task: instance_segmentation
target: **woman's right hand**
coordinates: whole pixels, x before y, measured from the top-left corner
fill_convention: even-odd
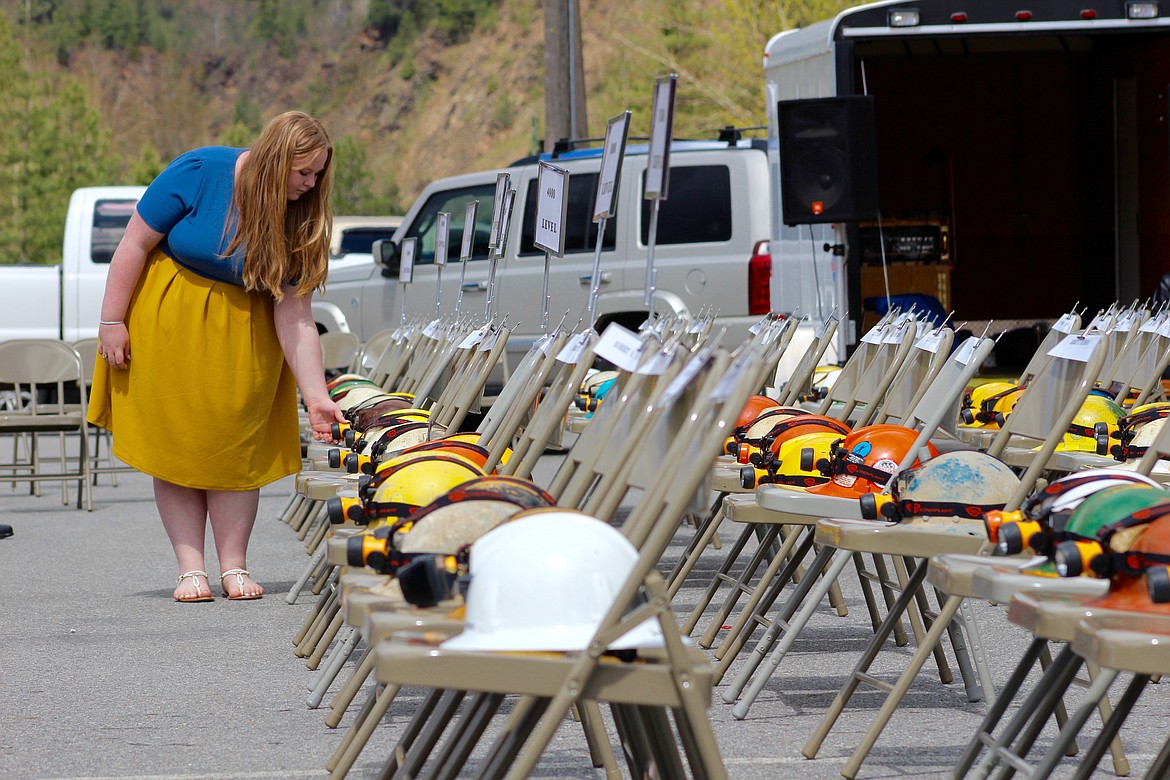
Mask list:
[[[99,326],[99,355],[112,367],[124,369],[128,367],[130,359],[130,342],[128,330],[124,323],[104,324]]]

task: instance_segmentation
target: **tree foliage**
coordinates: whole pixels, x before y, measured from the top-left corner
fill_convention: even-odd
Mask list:
[[[0,194],[0,263],[54,263],[60,260],[64,223],[70,193],[78,187],[111,183],[120,164],[110,147],[109,134],[80,82],[65,74],[36,66],[27,49],[15,37],[8,21],[0,15]]]

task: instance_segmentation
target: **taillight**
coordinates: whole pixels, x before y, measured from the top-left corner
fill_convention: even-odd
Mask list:
[[[749,262],[748,277],[748,309],[750,315],[763,315],[769,313],[771,305],[770,284],[772,264],[769,241],[758,241],[755,246]]]

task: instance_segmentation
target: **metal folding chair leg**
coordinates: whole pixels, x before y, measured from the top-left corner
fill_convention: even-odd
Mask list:
[[[730,589],[705,631],[697,641],[701,647],[710,648],[741,597],[747,594],[748,602],[743,611],[747,611],[756,605],[778,570],[797,544],[793,534],[774,550],[774,544],[780,533],[780,526],[776,524],[765,529],[746,527],[733,548],[743,549],[749,536],[754,532],[762,530],[757,548],[737,577],[729,573],[734,562],[730,555],[721,568],[713,577],[712,585],[716,590],[722,582],[728,584]],[[754,587],[750,584],[765,559],[771,560]],[[713,591],[709,586],[708,593]]]
[[[995,701],[991,702],[977,732],[968,743],[951,776],[955,779],[965,777],[985,745],[989,745],[993,742],[992,733],[1002,718],[1015,695],[1020,689],[1034,666],[1047,646],[1047,639],[1038,638],[1033,640],[1005,683],[1000,695]]]
[[[310,629],[298,645],[294,655],[298,657],[306,658],[312,655],[317,645],[328,629],[330,625],[339,614],[340,610],[340,592],[334,589],[326,598],[326,603],[316,617]]]
[[[880,631],[874,637],[862,658],[822,719],[816,731],[801,751],[807,758],[814,758],[820,746],[861,682],[889,692],[878,714],[843,769],[842,774],[849,779],[855,777],[861,764],[929,656],[933,653],[958,608],[961,598],[956,596],[948,599],[920,643],[907,668],[893,687],[867,674],[868,670],[885,640],[892,633],[893,623],[900,618],[900,611],[908,607],[925,578],[928,562],[924,559],[914,570],[893,611],[887,614]]]
[[[317,678],[308,698],[307,702],[310,709],[315,709],[319,707],[326,693],[337,677],[345,663],[352,654],[361,638],[361,633],[351,626],[345,626],[343,639],[338,642],[326,659],[323,669],[318,673]]]
[[[466,691],[454,690],[435,690],[427,694],[427,704],[415,716],[380,772],[379,778],[416,778],[423,765],[467,695]]]
[[[309,561],[299,577],[290,588],[285,598],[286,602],[290,604],[295,604],[298,599],[301,592],[307,584],[319,570],[325,560],[327,549],[323,546],[317,552]]]
[[[781,549],[761,575],[759,584],[750,594],[736,619],[726,631],[714,653],[717,660],[724,660],[730,651],[732,659],[748,638],[744,633],[753,631],[756,624],[764,625],[768,622],[762,614],[772,606],[795,572],[801,561],[807,557],[812,548],[813,538],[811,532],[801,528],[792,528]],[[731,608],[727,606],[725,615],[722,607],[712,626],[722,629]]]
[[[732,715],[739,720],[746,718],[748,711],[794,642],[795,638],[808,623],[813,613],[827,594],[831,583],[839,576],[851,559],[851,552],[822,547],[786,604],[784,610],[789,611],[789,604],[800,605],[786,625],[776,620],[753,649],[730,686],[723,692],[723,701],[735,704]],[[784,634],[777,643],[776,638],[783,629]],[[771,647],[766,663],[760,667]],[[750,679],[751,685],[743,689]],[[753,680],[752,674],[758,672]]]
[[[328,713],[325,720],[325,725],[330,728],[336,728],[347,710],[368,678],[373,668],[373,656],[371,648],[367,646],[352,674],[330,701]]]
[[[326,764],[326,769],[330,771],[330,780],[338,780],[346,776],[396,696],[399,689],[398,685],[386,685],[372,691],[366,704],[359,713],[354,723],[347,732],[337,750]]]
[[[709,512],[699,524],[678,562],[667,577],[668,595],[673,599],[686,580],[701,555],[712,541],[718,539],[717,532],[723,520],[722,506],[724,498],[729,494],[720,492],[716,497]],[[689,630],[684,629],[688,634]]]
[[[304,620],[301,626],[292,638],[293,645],[299,647],[305,637],[313,628],[320,617],[321,613],[329,603],[334,594],[332,591],[325,596],[320,597],[314,604],[313,608]]]
[[[346,622],[338,604],[338,608],[324,631],[313,645],[306,661],[306,667],[311,670],[317,670],[327,650]]]
[[[1142,674],[1135,674],[1122,696],[1110,713],[1108,697],[1102,697],[1100,712],[1103,722],[1102,730],[1093,741],[1083,757],[1072,780],[1087,780],[1100,762],[1106,751],[1110,751],[1115,776],[1128,776],[1130,772],[1130,765],[1120,741],[1119,734],[1120,729],[1153,676]]]

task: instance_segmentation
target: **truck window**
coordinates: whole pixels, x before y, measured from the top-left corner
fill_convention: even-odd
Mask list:
[[[109,264],[116,249],[124,233],[137,202],[136,200],[119,199],[97,200],[93,214],[91,249],[91,261],[96,264]]]
[[[354,253],[370,254],[373,242],[380,239],[389,240],[393,235],[396,228],[388,227],[370,227],[364,228],[357,227],[345,229],[341,238],[339,255]]]
[[[596,173],[571,174],[569,182],[565,231],[565,253],[593,252],[596,244],[597,226],[592,220],[598,177]],[[538,180],[534,178],[528,184],[521,235],[520,255],[544,254],[535,247],[536,191]],[[617,218],[607,220],[605,233],[603,237],[603,250],[614,250]]]
[[[728,166],[699,166],[672,167],[669,172],[668,199],[660,203],[656,245],[723,242],[732,238],[731,179]],[[640,233],[643,246],[648,244],[650,213],[650,202],[643,198]]]
[[[475,236],[472,253],[472,260],[487,260],[495,185],[494,181],[488,184],[437,192],[430,196],[404,234],[404,238],[415,237],[419,238],[414,261],[416,265],[433,264],[435,251],[437,215],[442,212],[450,213],[448,262],[457,262],[462,244],[464,220],[468,203],[474,200],[479,201],[475,227]]]

